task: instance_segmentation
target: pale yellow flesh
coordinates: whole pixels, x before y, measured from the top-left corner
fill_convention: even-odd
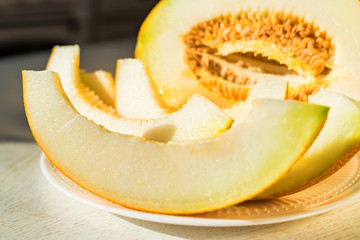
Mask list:
[[[351,151],[355,151],[354,147],[359,147],[360,141],[360,103],[338,94],[327,92],[322,92],[318,94],[310,97],[309,102],[324,105],[330,107],[328,118],[321,132],[307,152],[304,155],[285,176],[270,188],[259,196],[259,198],[265,198],[279,196],[296,192],[314,184],[333,173],[349,160],[343,158]],[[320,176],[325,173],[327,176]]]
[[[133,119],[156,119],[164,116],[174,110],[165,104],[162,99],[160,93],[156,90],[155,86],[150,77],[145,65],[142,61],[135,59],[121,59],[117,61],[116,76],[116,109],[121,116]]]
[[[220,1],[216,0],[162,0],[151,12],[142,25],[138,38],[136,49],[136,57],[147,63],[158,88],[163,89],[166,102],[171,105],[181,104],[187,96],[198,91],[199,84],[185,61],[185,53],[186,47],[182,38],[195,24],[229,13],[235,14],[244,11],[269,11],[289,13],[303,18],[308,22],[313,22],[315,26],[319,26],[321,31],[326,31],[328,36],[331,37],[335,50],[332,60],[332,69],[325,79],[329,84],[329,90],[347,95],[360,101],[360,83],[359,79],[360,59],[360,32],[358,24],[353,24],[360,22],[360,3],[356,0],[333,1],[323,0],[314,1],[310,0],[299,1],[277,0],[224,0]]]
[[[192,91],[196,91],[197,84],[185,61],[185,45],[182,38],[195,24],[215,17],[229,13],[235,14],[244,11],[254,12],[258,11],[281,12],[304,18],[305,21],[312,23],[329,36],[334,46],[334,55],[331,60],[330,71],[322,80],[327,82],[325,89],[330,91],[337,92],[360,101],[360,83],[359,79],[360,71],[360,30],[358,25],[353,23],[360,22],[360,0],[345,0],[340,2],[323,0],[315,1],[310,0],[300,1],[274,0],[270,1],[264,0],[226,0],[222,1],[210,0],[184,0],[180,1],[172,0],[162,0],[154,9],[144,22],[139,35],[136,51],[136,57],[148,63],[152,74],[157,81],[157,85],[167,90],[166,95],[171,96],[180,96],[178,99]],[[271,189],[263,194],[263,196],[273,196],[286,190],[297,191],[299,187],[318,180],[317,176],[328,169],[348,151],[349,151],[356,142],[357,128],[359,124],[356,107],[350,107],[348,113],[342,117],[344,121],[352,122],[350,126],[346,127],[340,123],[333,124],[330,132],[325,131],[318,137],[326,140],[318,140],[301,161],[290,171],[288,175]],[[290,88],[304,83],[300,79],[290,79]],[[234,41],[227,43],[233,51]],[[168,81],[169,75],[177,77]],[[352,135],[348,132],[353,127]],[[183,89],[176,88],[179,84]],[[348,133],[347,140],[343,137]]]
[[[82,82],[88,87],[96,93],[104,103],[110,106],[114,107],[115,105],[115,87],[114,78],[113,78],[111,73],[103,70],[99,70],[94,72],[89,73],[83,72],[80,73],[81,79]]]
[[[233,120],[225,114],[214,104],[205,98],[200,96],[193,97],[179,110],[162,118],[152,120],[132,119],[121,117],[114,108],[105,104],[93,93],[89,91],[80,80],[79,68],[80,54],[79,46],[75,45],[73,46],[58,46],[54,47],[48,62],[47,69],[59,73],[61,83],[68,97],[76,109],[79,113],[110,131],[125,134],[143,137],[149,139],[163,142],[192,140],[214,136],[226,130],[231,127]]]
[[[309,147],[319,132],[326,118],[328,108],[312,104],[274,100],[258,100],[254,105],[254,109],[244,124],[231,129],[217,138],[173,144],[158,143],[117,133],[111,133],[80,115],[73,107],[63,91],[57,74],[49,71],[35,72],[23,71],[25,108],[29,123],[35,138],[49,159],[63,172],[81,186],[105,198],[132,208],[161,213],[197,213],[222,208],[248,199],[258,194],[281,177]]]
[[[288,83],[286,80],[280,79],[263,79],[255,85],[250,92],[248,98],[243,102],[239,102],[235,104],[231,107],[223,109],[224,112],[234,119],[233,127],[234,126],[241,124],[246,118],[252,108],[252,102],[257,99],[262,98],[267,98],[284,100],[287,97]]]

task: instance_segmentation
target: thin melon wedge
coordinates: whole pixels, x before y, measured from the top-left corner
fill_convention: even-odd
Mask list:
[[[327,107],[305,103],[275,100],[257,100],[253,110],[244,124],[233,128],[216,138],[172,144],[159,143],[132,136],[110,132],[82,116],[75,110],[62,88],[57,74],[50,71],[23,71],[25,109],[29,124],[36,140],[48,158],[63,172],[81,186],[102,197],[129,207],[146,211],[165,213],[197,213],[222,208],[249,199],[258,194],[280,178],[309,147],[318,134],[325,121],[328,109]]]
[[[157,119],[175,111],[176,110],[166,105],[162,98],[160,93],[156,89],[154,84],[148,72],[146,65],[141,61],[137,59],[119,59],[117,63],[115,82],[116,90],[116,108],[120,115],[128,118],[137,119]]]
[[[253,101],[260,98],[264,98],[279,99],[283,100],[286,99],[288,90],[288,82],[282,79],[261,79],[263,80],[254,85],[249,94],[249,95],[245,101],[240,101],[228,108],[223,109],[224,112],[234,119],[233,127],[240,124],[244,121],[251,110]]]
[[[330,107],[328,118],[322,130],[317,138],[309,149],[304,155],[285,176],[270,188],[260,195],[259,198],[273,198],[298,192],[311,186],[319,182],[334,173],[349,161],[360,149],[360,103],[354,100],[339,94],[328,92],[322,92],[318,94],[310,96],[309,101],[312,103],[324,105]]]
[[[217,135],[231,127],[233,120],[224,113],[214,104],[205,98],[198,95],[190,98],[188,102],[179,110],[162,118],[151,120],[131,119],[120,116],[114,108],[106,104],[95,94],[91,91],[81,82],[79,72],[80,50],[78,46],[73,46],[55,46],[48,61],[47,69],[59,73],[61,83],[68,97],[76,109],[79,113],[110,131],[125,134],[144,137],[150,140],[163,141],[161,142],[191,140],[195,139],[206,138]]]

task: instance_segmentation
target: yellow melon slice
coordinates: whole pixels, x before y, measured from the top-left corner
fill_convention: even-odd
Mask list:
[[[328,118],[322,130],[317,138],[309,149],[304,155],[284,177],[273,186],[260,195],[259,198],[272,198],[291,194],[300,191],[313,185],[324,179],[334,173],[340,168],[358,152],[360,148],[360,103],[347,97],[338,94],[327,92],[323,92],[309,97],[310,102],[323,105],[330,107]]]
[[[144,63],[142,61],[135,59],[121,59],[117,61],[116,76],[116,109],[121,116],[134,119],[155,119],[166,116],[168,114],[176,110],[166,105],[163,100],[160,93],[157,91]]]
[[[36,140],[48,158],[65,174],[77,183],[92,192],[111,201],[133,208],[147,211],[165,213],[197,213],[222,208],[248,199],[258,194],[281,177],[311,144],[317,135],[325,121],[328,107],[298,102],[274,100],[257,100],[251,113],[244,123],[215,138],[174,144],[159,143],[128,135],[110,132],[79,114],[72,105],[61,86],[58,74],[50,71],[23,71],[24,87],[24,99],[26,114],[32,131]]]
[[[60,79],[65,92],[76,109],[79,113],[110,131],[137,136],[145,137],[152,140],[161,141],[180,141],[211,137],[216,135],[226,130],[231,127],[233,120],[224,113],[214,104],[205,98],[200,96],[195,96],[191,98],[183,108],[171,114],[159,119],[150,120],[130,119],[122,117],[118,114],[114,108],[103,103],[99,97],[89,90],[80,80],[79,67],[79,47],[76,45],[72,46],[56,46],[53,50],[48,62],[47,69],[54,71],[59,73]]]
[[[248,114],[251,110],[253,101],[259,98],[263,98],[280,99],[284,100],[287,96],[288,86],[288,81],[281,79],[261,79],[263,80],[254,85],[247,98],[246,101],[240,101],[235,104],[231,107],[223,109],[225,113],[234,119],[233,127],[243,122],[246,118]]]
[[[165,104],[162,99],[160,94],[156,90],[153,85],[153,81],[150,77],[146,67],[142,61],[135,59],[122,59],[118,61],[116,79],[116,104],[117,110],[120,114],[129,118],[150,119],[155,119],[165,115],[174,110]],[[233,106],[222,109],[225,113],[235,120],[234,125],[240,124],[251,110],[253,101],[258,98],[265,98],[284,99],[287,97],[288,81],[282,79],[266,78],[254,86],[245,102],[236,102]]]

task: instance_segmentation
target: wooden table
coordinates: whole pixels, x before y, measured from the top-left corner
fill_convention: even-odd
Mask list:
[[[70,198],[57,190],[48,182],[42,174],[39,165],[40,149],[34,142],[0,142],[0,239],[131,239],[259,239],[360,239],[360,199],[345,206],[321,215],[300,220],[276,224],[247,227],[236,227],[218,228],[179,226],[175,225],[156,223],[122,217],[90,207]]]

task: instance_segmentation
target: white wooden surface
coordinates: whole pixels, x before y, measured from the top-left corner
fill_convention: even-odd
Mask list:
[[[72,199],[55,189],[42,175],[39,164],[40,148],[34,143],[1,142],[0,147],[0,239],[136,239],[264,239],[360,239],[360,199],[345,206],[321,215],[300,220],[277,224],[248,227],[238,227],[216,228],[180,226],[149,222],[122,217],[89,207],[77,201]]]

